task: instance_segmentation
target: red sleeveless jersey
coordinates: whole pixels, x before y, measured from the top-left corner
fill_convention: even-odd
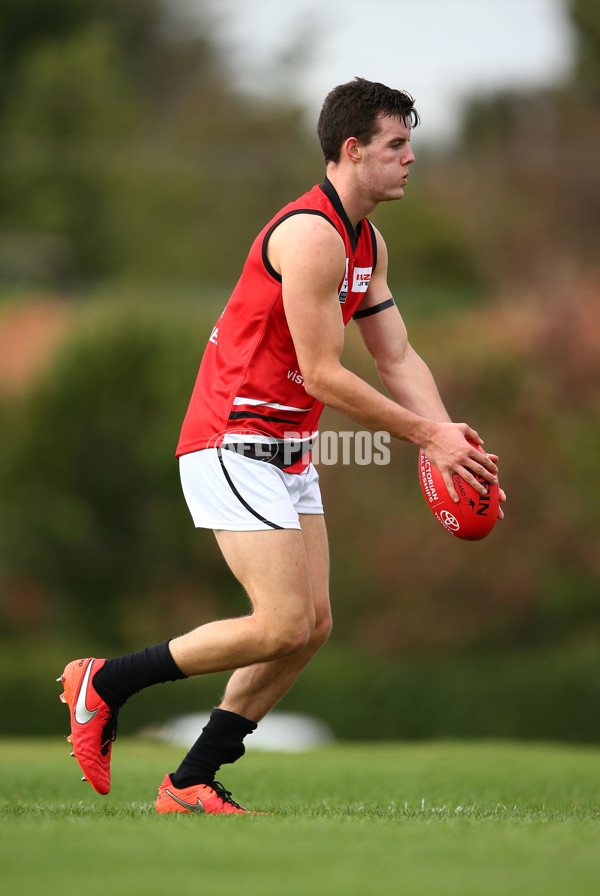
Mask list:
[[[282,280],[267,259],[267,246],[270,235],[281,222],[294,214],[317,214],[327,219],[343,238],[346,251],[346,272],[339,285],[339,298],[344,324],[348,322],[363,300],[376,264],[376,241],[373,227],[367,219],[361,219],[355,231],[333,186],[328,179],[285,207],[264,228],[253,243],[240,278],[222,314],[213,329],[202,360],[177,447],[176,456],[248,437],[266,443],[304,440],[308,448],[315,437],[323,405],[307,393],[287,322],[282,299]],[[302,460],[284,469],[289,472],[299,472],[307,466],[311,456],[305,454]]]

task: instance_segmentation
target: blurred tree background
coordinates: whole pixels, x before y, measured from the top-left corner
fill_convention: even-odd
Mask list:
[[[240,90],[217,49],[208,7],[202,29],[160,0],[5,0],[0,11],[0,676],[0,702],[5,732],[44,733],[65,728],[54,679],[71,656],[135,649],[223,614],[244,613],[246,601],[223,565],[211,535],[194,531],[180,491],[174,448],[204,345],[237,277],[252,238],[277,209],[323,176],[319,149],[299,107],[285,101],[259,101]],[[343,737],[513,736],[588,740],[600,737],[598,503],[600,332],[598,243],[600,212],[600,11],[594,0],[571,0],[567,6],[579,43],[570,79],[547,88],[472,98],[456,146],[422,151],[415,183],[404,203],[379,207],[374,216],[390,247],[390,281],[416,347],[433,368],[452,416],[470,421],[501,456],[501,480],[509,495],[506,521],[482,544],[458,543],[433,522],[419,493],[414,449],[396,444],[390,467],[320,466],[331,541],[335,634],[286,700],[286,707],[322,714]],[[217,701],[219,684],[214,678],[143,693],[127,708],[122,731]],[[347,328],[347,364],[374,383],[374,373],[354,328]],[[322,429],[351,429],[349,422],[327,410]],[[37,705],[35,715],[18,711],[25,694]]]

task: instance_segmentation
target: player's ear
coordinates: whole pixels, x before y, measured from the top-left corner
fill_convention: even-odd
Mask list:
[[[361,158],[361,147],[356,137],[349,137],[344,144],[344,151],[347,157],[354,163],[359,162]]]

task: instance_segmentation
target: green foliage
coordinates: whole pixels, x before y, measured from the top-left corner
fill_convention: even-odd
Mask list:
[[[284,703],[290,709],[319,713],[344,738],[503,736],[595,741],[600,737],[598,715],[588,711],[597,701],[598,486],[594,471],[600,447],[594,413],[598,362],[595,294],[592,289],[538,314],[530,307],[428,321],[412,328],[412,342],[434,367],[453,415],[472,421],[501,458],[501,480],[510,495],[506,519],[484,543],[457,543],[431,520],[418,489],[415,453],[407,446],[393,445],[390,467],[320,467],[332,552],[333,641],[313,662]],[[245,612],[246,603],[208,532],[195,532],[181,494],[173,452],[198,363],[222,298],[202,302],[200,311],[154,291],[133,302],[90,303],[42,381],[2,409],[2,431],[11,435],[0,442],[0,571],[2,628],[15,639],[14,650],[4,643],[0,673],[0,711],[8,730],[23,733],[61,732],[66,722],[54,681],[67,659],[86,653],[109,655],[152,643],[213,618]],[[218,701],[227,676],[209,677],[145,691],[129,704],[121,722],[124,733]],[[373,376],[353,328],[348,329],[346,364],[368,378]],[[322,429],[347,429],[348,421],[328,411]],[[38,707],[35,716],[18,711],[23,698]]]
[[[68,43],[91,27],[109,30],[130,73],[132,80],[157,99],[162,98],[169,90],[180,86],[190,65],[192,55],[197,55],[199,48],[207,50],[208,44],[197,34],[192,34],[185,27],[185,20],[180,17],[181,8],[173,4],[170,9],[162,0],[128,0],[127,4],[116,0],[63,0],[58,4],[50,4],[45,0],[5,0],[0,10],[0,70],[5,83],[12,89],[19,68],[29,55],[46,46]],[[216,59],[211,55],[212,70],[219,68]],[[198,72],[199,58],[192,62]],[[200,58],[208,56],[206,51]]]
[[[44,43],[24,58],[17,74],[16,87],[8,97],[5,118],[7,130],[15,136],[28,135],[38,138],[97,140],[109,140],[132,130],[136,97],[132,93],[116,42],[108,29],[99,25],[92,25],[69,39],[56,43]]]
[[[592,470],[600,448],[594,420],[598,358],[597,305],[592,291],[570,295],[549,314],[547,298],[541,308],[488,309],[412,326],[411,341],[434,369],[452,416],[472,423],[501,458],[501,481],[509,495],[507,518],[485,541],[475,545],[455,541],[430,518],[417,485],[416,453],[409,445],[393,444],[390,466],[320,466],[330,536],[335,633],[340,642],[411,663],[426,656],[512,649],[550,649],[569,641],[576,651],[598,632],[597,483]],[[158,306],[153,293],[123,307],[90,305],[46,376],[31,391],[4,408],[2,426],[12,436],[0,442],[0,515],[3,521],[0,557],[3,628],[21,637],[25,632],[81,634],[92,627],[110,652],[157,641],[215,617],[245,612],[245,601],[208,533],[194,531],[180,491],[173,452],[197,368],[210,329],[222,306],[222,296],[199,312],[166,296]],[[368,379],[374,376],[354,328],[348,328],[345,364]],[[322,429],[351,429],[348,421],[327,410]],[[593,736],[582,715],[572,736]],[[565,429],[555,429],[558,414]],[[567,736],[570,723],[559,728]]]
[[[178,486],[174,447],[203,346],[256,232],[281,205],[320,178],[321,164],[315,140],[306,136],[299,109],[249,101],[231,83],[214,51],[209,21],[200,37],[157,0],[62,0],[6,0],[0,11],[0,176],[0,277],[17,282],[103,280],[108,294],[116,277],[137,283],[138,300],[121,311],[87,308],[45,381],[1,410],[0,471],[0,618],[7,636],[71,637],[105,643],[108,652],[149,643],[218,615],[243,612],[245,603],[208,535],[194,532]],[[422,188],[411,187],[403,203],[382,205],[375,216],[390,249],[390,283],[405,316],[414,346],[430,363],[453,418],[469,420],[501,456],[501,480],[509,494],[507,520],[481,545],[460,545],[435,526],[421,501],[411,447],[394,445],[391,467],[321,469],[331,540],[336,638],[348,647],[388,657],[370,668],[363,713],[399,692],[407,695],[404,736],[464,733],[596,738],[598,728],[585,707],[597,699],[590,656],[598,636],[597,397],[600,358],[597,277],[584,272],[596,262],[600,188],[597,149],[600,139],[596,102],[598,61],[597,16],[594,0],[574,0],[570,7],[580,40],[577,72],[567,86],[473,99],[456,153],[433,154],[414,167]],[[351,702],[361,688],[349,669],[362,666],[353,653],[305,678],[288,700],[336,704],[335,728],[351,737],[353,722],[341,707],[340,692]],[[219,296],[199,313],[173,302],[176,282],[202,297]],[[166,714],[180,698],[142,696],[130,718],[140,722],[147,704]],[[372,378],[349,327],[347,366]],[[11,666],[3,675],[2,700],[11,718],[21,718],[12,701]],[[214,702],[213,680],[194,684],[202,701]],[[322,428],[349,428],[347,421],[327,411]],[[41,692],[32,678],[20,684],[33,702]],[[552,671],[552,688],[546,687],[544,662]],[[457,317],[438,314],[471,306]],[[462,670],[456,656],[472,656]],[[539,664],[527,652],[541,650]]]
[[[600,212],[600,176],[595,149],[600,137],[600,121],[596,106],[578,83],[533,91],[513,90],[471,99],[466,110],[461,150],[446,175],[449,184],[447,199],[461,209],[461,222],[469,244],[476,249],[485,280],[499,291],[530,285],[546,286],[576,275],[579,269],[595,270],[597,263],[597,223]],[[561,193],[561,201],[557,202],[556,191],[547,187],[554,183]]]
[[[600,10],[595,0],[570,0],[569,8],[572,21],[576,29],[578,40],[578,48],[576,74],[580,88],[586,93],[592,96],[596,102],[600,102]]]
[[[429,296],[432,288],[443,292],[445,304],[455,307],[461,303],[459,298],[466,294],[481,297],[483,277],[472,248],[462,227],[460,216],[455,210],[447,208],[425,190],[413,190],[411,185],[411,194],[405,198],[401,207],[392,203],[380,205],[371,218],[385,236],[389,254],[388,269],[388,282],[404,299],[405,293],[411,308],[418,313],[425,304],[424,313],[432,313],[429,303],[411,302],[411,293],[416,290]],[[435,312],[439,312],[441,302],[433,302]]]
[[[99,25],[92,27],[59,44],[44,44],[26,57],[5,112],[6,127],[11,136],[7,161],[13,176],[6,179],[3,191],[5,223],[17,230],[58,236],[67,247],[67,256],[57,261],[59,274],[81,275],[90,270],[105,274],[118,266],[121,252],[112,218],[110,173],[119,141],[133,132],[137,116],[136,103],[110,33]]]
[[[61,0],[61,4],[50,4],[43,0],[5,0],[0,9],[0,68],[4,85],[12,86],[11,80],[15,70],[24,56],[45,41],[68,37],[85,22],[88,14],[84,8],[89,5],[79,0]],[[1,96],[5,97],[10,92],[2,90]]]
[[[100,639],[120,634],[129,614],[146,614],[153,600],[179,590],[186,593],[188,576],[200,576],[201,558],[194,554],[195,534],[181,495],[174,452],[181,424],[207,334],[206,324],[178,317],[177,313],[159,313],[143,317],[127,311],[91,314],[74,339],[63,347],[49,376],[6,418],[12,437],[1,444],[1,517],[12,522],[3,534],[0,565],[11,583],[8,603],[17,615],[21,595],[29,589],[48,588],[53,598],[52,620],[65,629],[93,625]],[[178,585],[173,583],[173,570],[177,570]]]
[[[3,136],[0,172],[0,279],[61,283],[110,277],[207,283],[235,278],[254,234],[278,208],[320,178],[320,155],[314,135],[307,136],[300,110],[284,100],[265,105],[242,94],[218,54],[208,7],[200,6],[204,24],[191,27],[183,6],[154,0],[65,0],[57,5],[37,0],[7,0],[0,12],[0,130]],[[595,151],[599,138],[596,108],[600,66],[598,12],[595,0],[571,0],[568,10],[579,39],[576,71],[568,83],[544,90],[514,91],[474,98],[467,109],[461,142],[454,155],[447,150],[424,152],[414,170],[424,190],[415,196],[413,183],[400,213],[395,203],[377,212],[390,247],[391,284],[438,290],[435,302],[451,308],[466,292],[477,301],[485,286],[550,277],[575,263],[595,264],[599,189]],[[547,183],[555,183],[560,171],[561,204]]]
[[[283,711],[305,713],[324,719],[337,738],[348,741],[414,740],[454,738],[507,738],[596,744],[600,739],[599,714],[588,711],[600,698],[595,645],[565,644],[555,648],[465,652],[456,656],[425,654],[420,657],[392,658],[344,644],[344,639],[337,637],[317,655],[280,706]],[[91,624],[94,618],[88,609],[86,631],[68,642],[63,635],[4,643],[0,663],[0,710],[5,734],[24,736],[65,735],[68,731],[68,710],[57,700],[61,689],[56,680],[67,662],[80,655],[111,656],[112,639],[103,646]],[[218,703],[229,675],[225,673],[171,683],[144,690],[130,699],[118,718],[120,735],[134,735],[191,712],[207,712]],[[35,706],[35,713],[22,713],[22,705]],[[168,632],[168,622],[164,620],[163,638]],[[141,608],[138,620],[140,627],[144,625]]]
[[[202,29],[187,25],[183,8],[151,0],[97,0],[87,3],[71,0],[49,15],[48,4],[32,1],[16,4],[11,1],[0,14],[0,34],[7,52],[0,65],[8,89],[0,108],[3,149],[0,160],[0,279],[69,283],[118,277],[142,281],[229,282],[236,277],[254,236],[281,206],[322,178],[322,162],[315,135],[308,136],[301,111],[284,98],[268,104],[250,100],[235,87],[215,49],[208,12]],[[416,202],[410,228],[392,218],[385,224],[392,244],[401,251],[392,253],[394,282],[477,289],[482,284],[474,253],[461,234],[454,215],[440,210],[435,199]],[[282,69],[280,85],[289,77]]]

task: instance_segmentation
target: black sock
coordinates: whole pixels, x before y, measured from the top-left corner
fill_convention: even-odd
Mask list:
[[[255,730],[258,724],[235,713],[220,709],[214,709],[200,736],[180,765],[176,772],[171,774],[171,780],[174,786],[181,788],[203,783],[212,784],[218,770],[222,764],[233,763],[245,753],[243,738]]]
[[[102,699],[113,709],[119,709],[130,696],[145,688],[155,684],[186,678],[176,664],[169,649],[169,640],[134,653],[107,660],[105,664],[93,678],[94,687]]]

